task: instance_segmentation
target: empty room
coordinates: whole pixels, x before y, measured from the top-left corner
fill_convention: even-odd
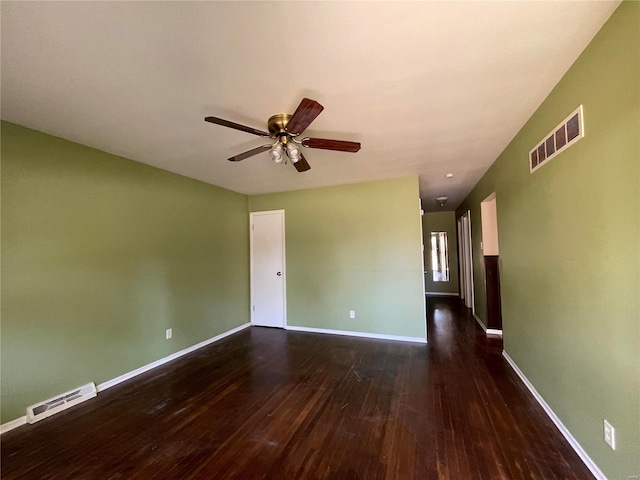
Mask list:
[[[4,479],[288,479],[399,480],[640,479],[640,2],[625,1],[141,2],[1,1],[0,476]]]

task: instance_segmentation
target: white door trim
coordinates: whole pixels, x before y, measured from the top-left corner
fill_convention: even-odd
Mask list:
[[[423,219],[424,211],[422,208],[422,202],[420,198],[418,199],[419,209],[420,238],[421,240],[421,265],[422,291],[425,292],[426,291],[425,266],[425,255],[424,257],[425,249],[424,240]],[[425,320],[424,324],[425,330],[425,340],[428,334],[428,330],[426,325],[427,311],[427,299],[425,294],[423,304],[423,317]]]
[[[460,239],[462,244],[461,275],[462,273],[461,283],[464,287],[464,296],[460,295],[465,301],[465,305],[472,310],[472,313],[475,314],[475,298],[473,272],[472,234],[471,233],[471,211],[467,210],[465,214],[461,216],[458,222],[458,226],[462,234]]]
[[[468,210],[466,215],[467,219],[467,239],[468,249],[469,283],[471,302],[471,309],[473,314],[476,315],[475,304],[475,292],[474,279],[473,256],[473,242],[471,222],[471,210]]]
[[[282,273],[284,278],[283,285],[283,329],[288,327],[287,316],[286,269],[286,256],[285,221],[285,209],[279,210],[250,212],[249,222],[250,242],[250,312],[251,324],[255,326],[254,317],[254,298],[255,290],[254,281],[255,277],[254,272],[254,231],[253,227],[254,223],[254,217],[259,216],[272,215],[277,214],[282,216],[282,258],[283,262],[282,267]]]
[[[458,248],[459,276],[459,280],[460,296],[463,301],[466,297],[466,289],[465,268],[464,245],[463,231],[462,222],[462,216],[457,220]]]

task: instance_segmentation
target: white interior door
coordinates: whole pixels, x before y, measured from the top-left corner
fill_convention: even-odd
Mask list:
[[[259,326],[264,326],[284,328],[286,307],[285,294],[285,273],[284,210],[263,212],[254,212],[250,214],[251,242],[252,324]]]

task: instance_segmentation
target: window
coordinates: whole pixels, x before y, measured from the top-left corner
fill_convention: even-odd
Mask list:
[[[447,246],[447,232],[431,232],[431,262],[433,281],[449,281],[448,249]]]

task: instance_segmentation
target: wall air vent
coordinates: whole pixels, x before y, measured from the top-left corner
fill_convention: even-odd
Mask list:
[[[529,158],[530,172],[532,173],[560,153],[584,137],[583,107],[581,104],[577,109],[572,112],[564,121],[557,126],[539,142],[529,153]]]
[[[28,423],[32,424],[77,404],[96,396],[96,388],[93,382],[50,399],[27,408],[27,419]]]

